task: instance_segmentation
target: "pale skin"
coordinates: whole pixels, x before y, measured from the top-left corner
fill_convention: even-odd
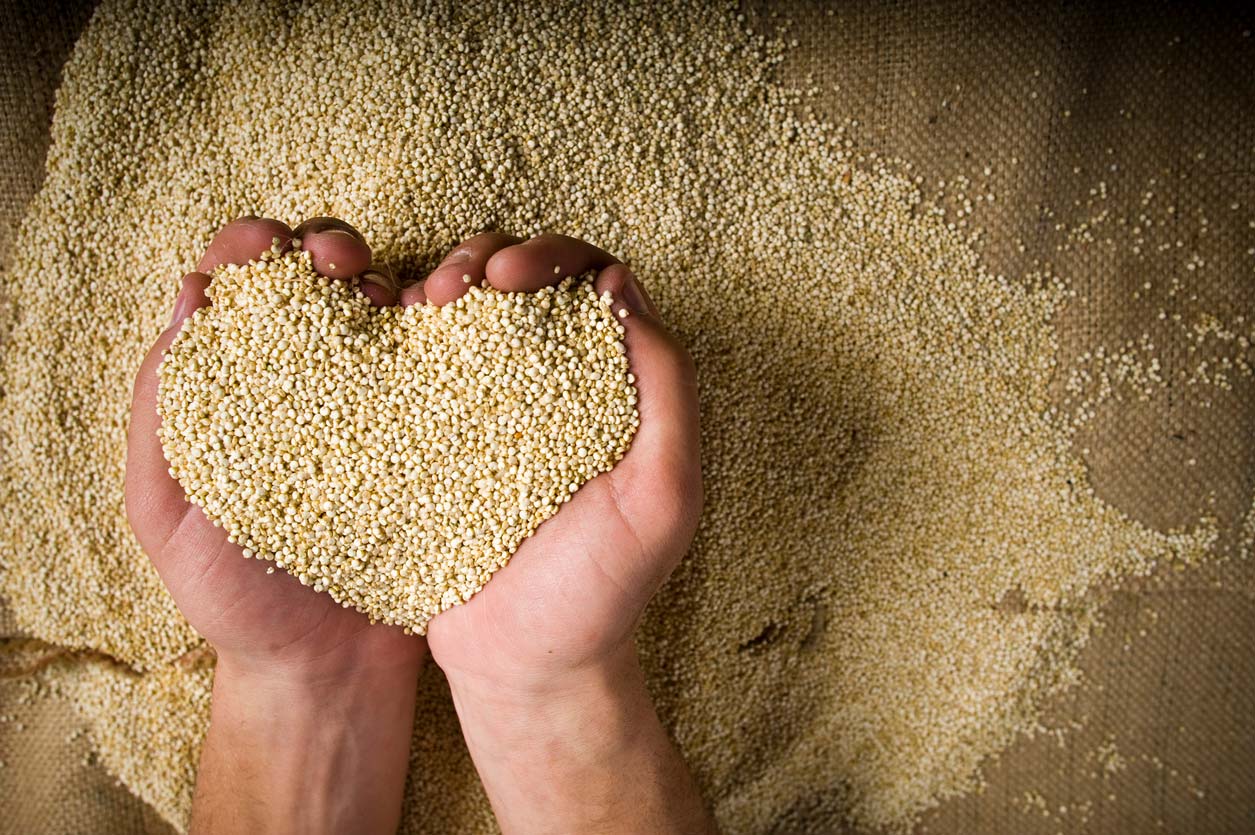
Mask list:
[[[217,652],[210,727],[201,756],[191,822],[192,833],[393,832],[399,822],[419,671],[429,655],[448,678],[464,736],[498,821],[505,833],[705,833],[715,828],[686,766],[656,715],[636,654],[633,635],[644,607],[684,554],[695,530],[702,503],[695,376],[689,355],[661,323],[656,309],[629,269],[600,249],[572,238],[547,234],[527,241],[490,232],[464,241],[421,283],[398,289],[387,270],[377,270],[361,233],[339,220],[316,217],[293,230],[277,220],[244,217],[224,227],[180,288],[172,323],[146,356],[136,380],[127,460],[126,503],[131,526],[186,618]],[[530,293],[568,276],[597,270],[596,289],[610,294],[625,331],[628,360],[637,380],[641,425],[626,456],[613,470],[587,483],[524,544],[479,594],[433,619],[425,639],[368,620],[257,560],[249,560],[187,500],[167,470],[157,435],[156,368],[186,317],[209,302],[204,293],[214,266],[254,259],[277,238],[285,245],[298,236],[319,272],[339,280],[361,275],[363,292],[377,305],[448,304],[474,284]]]

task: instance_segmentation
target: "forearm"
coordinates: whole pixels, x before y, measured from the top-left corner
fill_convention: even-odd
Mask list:
[[[394,832],[398,826],[413,721],[418,664],[358,671],[348,677],[301,681],[263,670],[246,671],[220,658],[215,677],[210,726],[202,752],[190,827],[192,833],[279,833]]]
[[[604,664],[541,688],[511,690],[496,683],[453,678],[449,681],[466,741],[503,831],[508,835],[539,833],[699,833],[715,831],[689,771],[656,715],[631,643]]]

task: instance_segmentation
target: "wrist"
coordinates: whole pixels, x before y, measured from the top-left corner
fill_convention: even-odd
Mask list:
[[[460,700],[469,707],[492,706],[503,711],[505,716],[532,712],[544,705],[558,705],[606,698],[629,687],[645,690],[634,641],[629,639],[577,665],[567,665],[509,671],[496,670],[485,672],[446,665],[442,667],[455,701]]]
[[[236,648],[216,646],[218,676],[248,681],[250,686],[270,690],[289,690],[334,689],[369,681],[380,683],[415,681],[427,656],[424,639],[404,635],[396,628],[371,626],[353,639],[328,648],[298,652],[281,649]]]
[[[656,715],[631,641],[591,663],[550,677],[547,681],[499,682],[460,674],[448,680],[467,744],[504,833],[671,832],[708,832],[710,823],[691,778]]]
[[[373,691],[377,693],[394,690],[411,691],[416,688],[424,657],[379,660],[341,657],[319,659],[314,661],[267,663],[265,659],[254,656],[219,653],[215,668],[214,691],[216,700],[220,689],[232,697],[246,695],[250,702],[266,700],[277,706],[287,706],[294,709],[310,706],[332,707],[343,702],[353,702],[358,691]]]
[[[263,669],[253,657],[220,656],[215,672],[210,726],[201,758],[192,822],[192,832],[390,832],[398,823],[412,730],[419,663],[308,667]]]
[[[580,779],[565,779],[554,772],[619,760],[635,743],[642,724],[658,724],[633,641],[629,640],[579,666],[503,675],[456,671],[445,673],[467,746],[488,787],[492,780],[479,765],[486,762],[489,768],[547,774],[551,784],[579,783]]]

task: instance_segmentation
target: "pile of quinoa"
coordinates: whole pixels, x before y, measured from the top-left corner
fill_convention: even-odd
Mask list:
[[[429,618],[472,597],[540,524],[554,514],[586,481],[610,469],[623,456],[640,421],[620,322],[586,276],[532,293],[507,293],[475,286],[448,306],[375,307],[352,283],[319,276],[307,251],[280,252],[277,242],[255,262],[219,266],[208,289],[211,306],[199,309],[183,326],[160,365],[158,405],[163,450],[187,496],[242,547],[244,556],[270,560],[309,586],[380,621],[424,635]]]
[[[805,810],[805,827],[905,827],[935,804],[979,786],[981,763],[1036,726],[1041,701],[1075,680],[1075,660],[1095,621],[1094,587],[1207,554],[1213,531],[1159,533],[1095,498],[1064,421],[1051,419],[1049,382],[1056,369],[1055,315],[1071,290],[1058,276],[999,276],[986,269],[973,233],[924,193],[909,163],[859,153],[843,128],[814,119],[771,75],[787,44],[750,31],[732,3],[630,2],[621,5],[471,2],[421,12],[382,0],[317,4],[103,2],[63,74],[45,184],[21,229],[5,290],[13,308],[1,363],[0,586],[21,626],[49,642],[106,653],[134,669],[81,694],[104,764],[177,826],[186,826],[196,748],[208,703],[177,659],[200,646],[128,531],[121,505],[125,430],[133,371],[167,319],[176,283],[226,221],[248,213],[287,220],[330,214],[354,223],[399,274],[418,278],[459,241],[487,227],[522,235],[554,230],[588,239],[631,263],[699,365],[706,513],[690,554],[648,610],[640,635],[641,654],[658,707],[727,832],[765,832]],[[492,817],[462,743],[439,671],[430,665],[421,684],[404,831],[492,832]],[[179,763],[150,759],[145,717],[159,711]]]

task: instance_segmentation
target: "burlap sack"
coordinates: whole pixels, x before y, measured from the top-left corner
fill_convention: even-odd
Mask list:
[[[1016,276],[1047,265],[1080,291],[1058,322],[1064,369],[1095,342],[1118,346],[1146,332],[1148,316],[1132,299],[1143,282],[1189,277],[1181,304],[1255,320],[1255,42],[1252,17],[1179,6],[953,3],[919,5],[885,3],[833,8],[760,3],[746,10],[750,24],[768,29],[789,20],[799,44],[782,68],[785,80],[819,88],[814,107],[829,119],[857,121],[852,131],[861,147],[909,160],[926,181],[988,175],[998,202],[977,206],[974,226],[986,229],[984,252],[993,270]],[[924,818],[921,831],[961,833],[1150,832],[1234,833],[1255,831],[1255,594],[1255,567],[1238,560],[1143,582],[1113,595],[1106,628],[1085,653],[1086,683],[1060,700],[1043,719],[1048,732],[1022,741],[986,768],[986,790],[944,805]],[[1219,519],[1226,548],[1236,555],[1255,482],[1255,385],[1241,376],[1202,407],[1193,396],[1107,402],[1078,438],[1100,495],[1137,519],[1163,529],[1186,525],[1207,513]],[[67,703],[52,697],[24,700],[31,674],[18,660],[0,678],[0,713],[26,717],[0,723],[0,832],[162,832],[162,825],[91,761]],[[58,71],[90,11],[90,3],[43,4],[23,1],[0,7],[0,269],[15,225],[39,182]],[[1175,208],[1174,235],[1186,245],[1142,260],[1105,240],[1128,231],[1116,219],[1135,220],[1147,191]],[[818,795],[780,820],[777,831],[803,833],[830,800]],[[1168,327],[1150,333],[1162,351],[1185,359],[1189,344]],[[1206,268],[1187,272],[1186,252],[1203,254]],[[13,634],[0,607],[0,634]],[[1106,191],[1100,206],[1090,189]]]

